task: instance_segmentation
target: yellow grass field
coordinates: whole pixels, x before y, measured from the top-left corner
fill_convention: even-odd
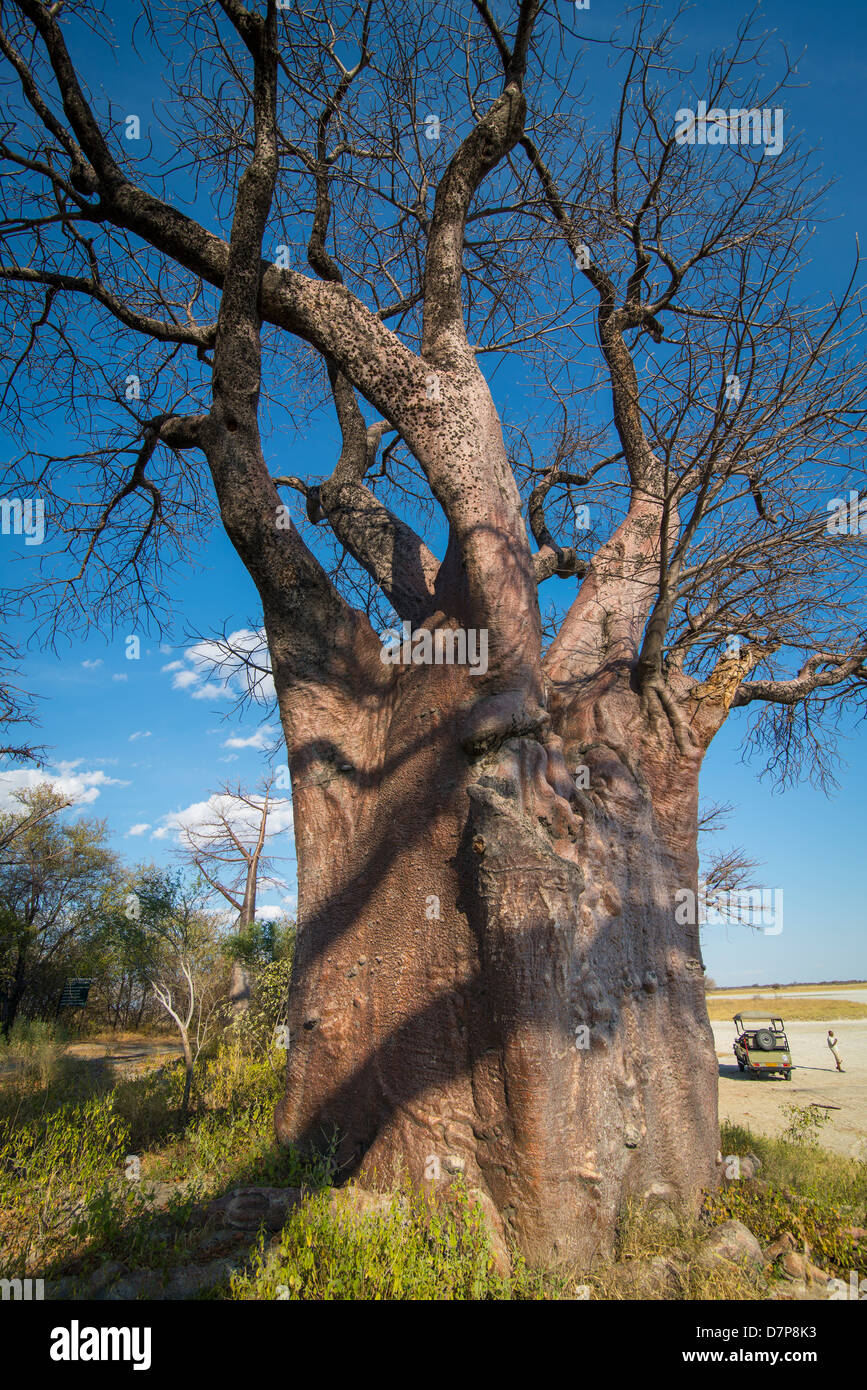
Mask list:
[[[818,992],[834,990],[850,990],[867,989],[867,981],[836,982],[783,985],[774,993],[805,992]],[[716,988],[711,991],[711,997],[734,995],[755,994],[753,987],[724,987]],[[759,986],[761,990],[770,990],[771,986]]]
[[[843,999],[808,999],[784,994],[747,996],[742,994],[721,997],[717,992],[708,996],[708,1010],[711,1021],[731,1020],[736,1012],[759,1013],[782,1016],[785,1022],[794,1021],[816,1021],[867,1018],[867,1004]]]

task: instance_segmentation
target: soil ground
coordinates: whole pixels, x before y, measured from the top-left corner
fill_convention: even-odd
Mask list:
[[[748,1126],[757,1132],[776,1135],[786,1128],[789,1118],[782,1110],[787,1104],[829,1106],[830,1122],[819,1132],[819,1144],[835,1153],[867,1160],[867,1020],[833,1020],[833,1008],[829,1007],[827,1021],[786,1023],[794,1068],[791,1083],[779,1078],[751,1078],[739,1072],[732,1050],[734,1023],[714,1022],[713,1027],[720,1068],[719,1097],[720,1118]],[[867,1001],[867,989],[844,988],[825,991],[830,1004],[834,998]],[[839,1074],[825,1040],[830,1027],[837,1035],[843,1072]],[[740,1003],[734,1002],[733,1015]]]
[[[101,1038],[69,1042],[65,1055],[99,1065],[111,1064],[118,1073],[126,1076],[138,1074],[182,1055],[182,1046],[171,1038],[130,1033],[115,1035],[108,1034]],[[14,1070],[14,1062],[0,1062],[0,1072]]]

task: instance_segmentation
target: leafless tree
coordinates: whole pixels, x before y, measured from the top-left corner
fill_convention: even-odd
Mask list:
[[[194,866],[213,892],[222,897],[237,914],[237,933],[240,938],[248,937],[256,919],[257,887],[263,882],[276,883],[274,857],[265,853],[269,814],[272,809],[275,774],[264,777],[260,790],[252,794],[238,783],[233,789],[227,784],[211,799],[212,817],[184,828],[181,833],[180,853],[187,862]],[[249,1005],[250,979],[243,957],[234,959],[229,998],[234,1011],[243,1011]]]
[[[138,892],[142,939],[149,958],[148,975],[153,994],[177,1029],[183,1052],[185,1075],[181,1111],[184,1121],[188,1117],[196,1060],[221,1017],[225,1002],[225,981],[221,979],[219,944],[215,924],[205,911],[200,893],[180,880],[156,873],[141,881]]]
[[[551,0],[312,4],[185,3],[144,13],[134,37],[166,56],[160,110],[131,141],[126,111],[88,94],[95,63],[70,56],[108,33],[97,6],[3,0],[0,40],[11,104],[0,147],[7,212],[1,273],[13,350],[4,403],[23,444],[16,477],[45,500],[55,546],[28,598],[43,612],[49,635],[100,608],[101,622],[166,613],[167,571],[216,508],[259,593],[292,779],[299,862],[299,931],[290,1005],[291,1049],[277,1130],[302,1146],[336,1125],[344,1163],[382,1183],[401,1165],[422,1180],[431,1154],[453,1154],[531,1259],[583,1260],[608,1246],[626,1193],[694,1204],[717,1179],[716,1058],[705,1006],[697,925],[675,922],[676,891],[697,885],[698,775],[707,746],[733,710],[755,715],[750,734],[785,779],[804,764],[828,778],[836,719],[863,706],[867,679],[861,538],[828,528],[828,500],[863,483],[864,390],[856,271],[821,305],[798,289],[821,189],[813,159],[789,133],[775,158],[757,144],[677,143],[677,108],[784,108],[790,64],[771,77],[770,55],[748,23],[700,75],[681,68],[674,18],[642,2],[609,46],[620,81],[609,125],[585,105],[575,69],[583,45]],[[484,674],[456,664],[384,665],[375,626],[394,619],[431,631],[486,630],[491,654]],[[311,478],[285,467],[285,438],[320,421],[325,398],[340,429],[336,461]],[[58,460],[33,446],[33,381],[41,406],[64,406],[87,437],[81,452]],[[544,642],[538,586],[557,577],[559,598]],[[513,360],[533,378],[533,392],[497,386]],[[436,555],[436,517],[448,527],[444,554]]]
[[[0,633],[0,727],[1,738],[14,737],[9,731],[13,725],[32,725],[35,719],[34,696],[18,683],[18,674],[14,662],[17,655],[14,646],[5,634]],[[0,743],[0,759],[41,764],[46,749],[30,742]]]

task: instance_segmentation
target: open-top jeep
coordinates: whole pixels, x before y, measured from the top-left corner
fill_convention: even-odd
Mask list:
[[[787,1081],[791,1080],[792,1064],[789,1046],[782,1019],[763,1015],[737,1013],[733,1020],[737,1035],[733,1047],[740,1071],[755,1076],[779,1072]]]

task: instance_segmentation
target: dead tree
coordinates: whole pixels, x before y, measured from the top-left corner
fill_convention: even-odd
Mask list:
[[[211,799],[212,817],[183,828],[181,832],[181,854],[200,874],[213,891],[224,899],[237,914],[236,931],[242,941],[249,936],[256,919],[257,887],[268,876],[273,882],[273,858],[265,854],[269,812],[273,806],[272,792],[275,778],[271,775],[265,778],[260,793],[251,794],[239,784],[232,789],[227,785]],[[250,996],[250,977],[243,958],[239,956],[233,962],[230,990],[230,1004],[235,1011],[246,1010]]]

